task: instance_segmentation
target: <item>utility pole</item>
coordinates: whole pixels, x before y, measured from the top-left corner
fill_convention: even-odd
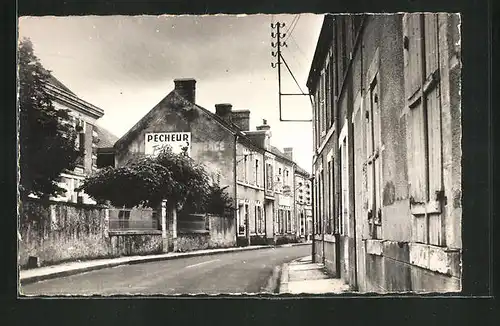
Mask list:
[[[281,33],[280,28],[285,27],[285,23],[276,22],[275,24],[270,23],[273,30],[276,29],[276,33],[272,32],[271,37],[276,40],[276,43],[272,42],[271,43],[272,48],[277,48],[277,52],[271,52],[272,56],[277,58],[277,63],[271,63],[272,68],[277,68],[278,72],[278,88],[279,98],[280,118],[281,121],[281,98],[282,94],[281,89],[281,47],[286,45],[286,43],[281,43],[281,38],[287,35]]]
[[[307,96],[310,98],[312,107],[314,106],[311,98],[311,94],[303,92],[293,73],[282,55],[281,51],[281,47],[289,47],[285,42],[281,42],[281,38],[285,37],[287,33],[281,33],[280,29],[285,27],[285,23],[276,22],[275,24],[271,23],[271,27],[273,31],[270,36],[274,39],[272,40],[276,39],[276,44],[273,40],[271,43],[272,48],[277,48],[276,52],[272,51],[271,54],[272,56],[277,58],[277,62],[272,62],[271,64],[272,68],[277,68],[278,72],[278,78],[279,116],[280,121],[285,122],[311,122],[311,119],[282,119],[282,96]],[[281,64],[284,63],[287,70],[294,80],[298,87],[301,91],[301,93],[283,93],[281,87]],[[274,31],[276,28],[276,34]]]

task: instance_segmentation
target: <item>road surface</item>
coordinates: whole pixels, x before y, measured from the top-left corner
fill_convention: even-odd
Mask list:
[[[130,265],[124,265],[61,278],[43,281],[22,286],[21,293],[27,295],[111,295],[116,294],[120,295],[189,294],[252,293],[263,292],[272,273],[274,267],[298,258],[309,255],[311,251],[311,245],[273,248],[176,259],[164,261]]]

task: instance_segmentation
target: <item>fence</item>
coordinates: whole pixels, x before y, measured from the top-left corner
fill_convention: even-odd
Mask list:
[[[159,216],[156,211],[148,208],[139,208],[127,209],[109,208],[109,230],[113,231],[120,230],[160,230],[160,225]]]

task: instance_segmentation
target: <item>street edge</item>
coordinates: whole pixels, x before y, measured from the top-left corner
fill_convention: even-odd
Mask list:
[[[281,265],[280,265],[273,267],[273,271],[271,276],[268,280],[267,285],[263,292],[265,293],[274,294],[279,294],[280,285],[281,271]]]
[[[38,282],[51,279],[70,276],[84,273],[101,269],[110,268],[123,265],[129,265],[161,261],[200,256],[205,256],[235,252],[246,251],[285,247],[291,247],[304,245],[308,245],[311,243],[295,243],[293,244],[288,244],[275,246],[271,245],[255,247],[238,247],[234,248],[234,247],[212,252],[189,252],[174,256],[146,256],[138,258],[132,258],[127,261],[103,263],[102,265],[97,265],[84,267],[41,275],[37,275],[23,278],[19,277],[19,285],[24,285]]]
[[[280,294],[287,293],[288,291],[289,271],[289,263],[284,263],[281,267],[281,274],[280,278],[279,287],[278,293]]]

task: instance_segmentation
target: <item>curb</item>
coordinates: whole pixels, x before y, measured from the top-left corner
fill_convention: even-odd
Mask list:
[[[268,280],[267,285],[263,290],[263,292],[273,294],[278,294],[279,292],[281,273],[281,266],[278,265],[273,268],[273,271],[271,276]]]
[[[177,255],[170,255],[166,254],[162,255],[148,256],[134,257],[127,260],[104,263],[97,265],[83,267],[41,275],[28,276],[23,278],[19,277],[19,284],[24,285],[46,280],[74,275],[102,269],[110,268],[123,265],[129,265],[177,259],[201,256],[206,256],[218,254],[265,249],[275,248],[290,247],[306,245],[310,243],[296,243],[294,244],[290,244],[275,246],[269,245],[250,247],[234,247],[212,252],[195,252],[197,251],[175,254]]]
[[[289,263],[286,263],[281,266],[281,275],[279,285],[279,289],[278,293],[287,293],[288,291],[289,271]]]

